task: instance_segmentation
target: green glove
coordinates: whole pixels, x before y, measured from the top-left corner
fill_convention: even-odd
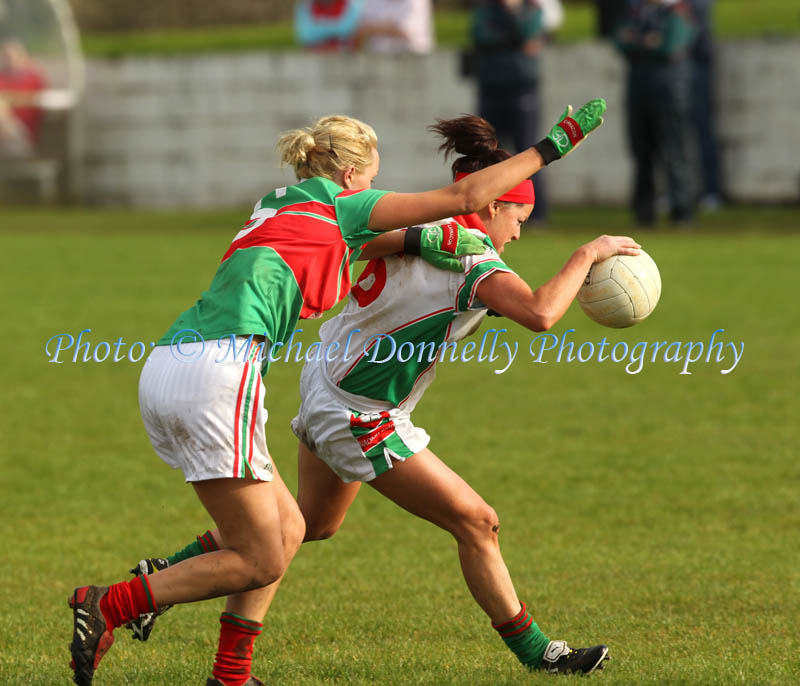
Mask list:
[[[603,124],[602,116],[607,106],[604,99],[594,99],[582,106],[574,115],[572,106],[568,106],[557,124],[552,128],[545,138],[534,146],[540,153],[547,164],[564,156],[573,150],[593,131]]]
[[[464,268],[458,257],[468,255],[475,255],[483,253],[487,246],[478,238],[453,221],[439,226],[423,227],[415,226],[406,230],[403,250],[405,254],[418,256],[437,268],[457,272],[463,272]]]

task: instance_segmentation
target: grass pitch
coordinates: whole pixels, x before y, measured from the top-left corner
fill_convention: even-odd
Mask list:
[[[574,341],[704,341],[718,328],[724,341],[744,342],[744,355],[731,374],[720,374],[720,364],[697,362],[686,376],[675,363],[647,362],[636,376],[608,361],[532,363],[524,354],[533,334],[503,321],[522,349],[506,373],[494,375],[490,363],[446,363],[414,417],[433,437],[431,448],[466,478],[500,514],[501,543],[518,591],[547,635],[579,645],[606,641],[612,658],[605,671],[589,678],[600,684],[788,684],[800,681],[796,624],[800,611],[800,505],[797,268],[800,240],[798,211],[738,208],[705,219],[694,232],[634,232],[660,266],[664,287],[660,305],[647,321],[627,331],[602,330],[573,306],[553,333],[575,328]],[[0,684],[68,684],[69,594],[75,584],[116,582],[139,557],[170,554],[211,525],[190,489],[152,453],[138,414],[136,391],[140,362],[48,362],[44,343],[55,334],[91,329],[88,341],[154,341],[205,287],[244,213],[158,214],[115,212],[5,210],[0,215],[0,243],[3,255],[2,380],[0,416],[4,558],[0,571]],[[332,540],[302,546],[257,643],[254,673],[270,684],[487,684],[551,683],[550,677],[524,673],[466,592],[450,537],[363,488],[341,531]],[[148,644],[134,643],[123,630],[94,678],[97,685],[203,684],[210,673],[222,600],[175,609],[162,618]],[[506,260],[533,284],[550,277],[576,245],[601,232],[633,232],[622,211],[572,210],[556,214],[548,230],[530,230],[506,251]],[[270,448],[290,488],[295,482],[295,442],[288,425],[298,403],[299,364],[275,363],[267,379]],[[316,326],[303,322],[304,340],[312,343]]]

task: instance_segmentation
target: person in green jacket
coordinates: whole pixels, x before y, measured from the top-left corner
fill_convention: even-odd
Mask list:
[[[627,130],[635,165],[635,176],[632,207],[637,222],[645,227],[656,223],[656,169],[661,166],[666,178],[671,222],[678,225],[690,224],[694,213],[695,179],[690,154],[692,130],[691,85],[692,67],[689,56],[694,34],[691,12],[684,0],[630,0],[623,20],[614,35],[615,43],[627,60]]]
[[[541,6],[534,0],[485,0],[478,3],[472,15],[471,39],[473,44],[474,72],[478,86],[478,113],[493,125],[503,146],[520,152],[540,139],[541,81],[541,57],[546,37]],[[537,201],[532,217],[539,224],[547,220],[547,173],[538,173],[537,178]]]

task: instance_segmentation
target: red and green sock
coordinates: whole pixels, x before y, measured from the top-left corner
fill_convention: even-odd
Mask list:
[[[108,631],[112,631],[116,628],[133,620],[144,614],[157,611],[157,607],[152,595],[147,575],[140,575],[129,581],[125,581],[109,586],[108,591],[100,600],[99,605],[106,621]]]
[[[186,546],[182,549],[167,557],[166,559],[171,566],[177,563],[195,556],[214,551],[219,550],[218,546],[211,531],[206,531],[205,533],[196,537],[196,540]]]
[[[251,666],[254,641],[263,629],[263,624],[228,612],[223,612],[220,618],[220,631],[219,644],[213,668],[213,677],[227,686],[243,686],[251,676]]]
[[[520,612],[510,620],[499,625],[492,623],[493,628],[498,631],[502,639],[523,665],[532,668],[538,667],[541,663],[549,640],[541,631],[527,611],[525,603],[522,603]]]

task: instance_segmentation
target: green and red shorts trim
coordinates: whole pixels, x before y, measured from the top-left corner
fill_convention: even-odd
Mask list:
[[[399,459],[405,459],[412,456],[415,452],[406,445],[398,434],[393,420],[387,410],[377,413],[361,413],[353,410],[350,419],[350,430],[358,443],[365,457],[371,461],[376,477],[391,468],[391,460],[393,456]]]

